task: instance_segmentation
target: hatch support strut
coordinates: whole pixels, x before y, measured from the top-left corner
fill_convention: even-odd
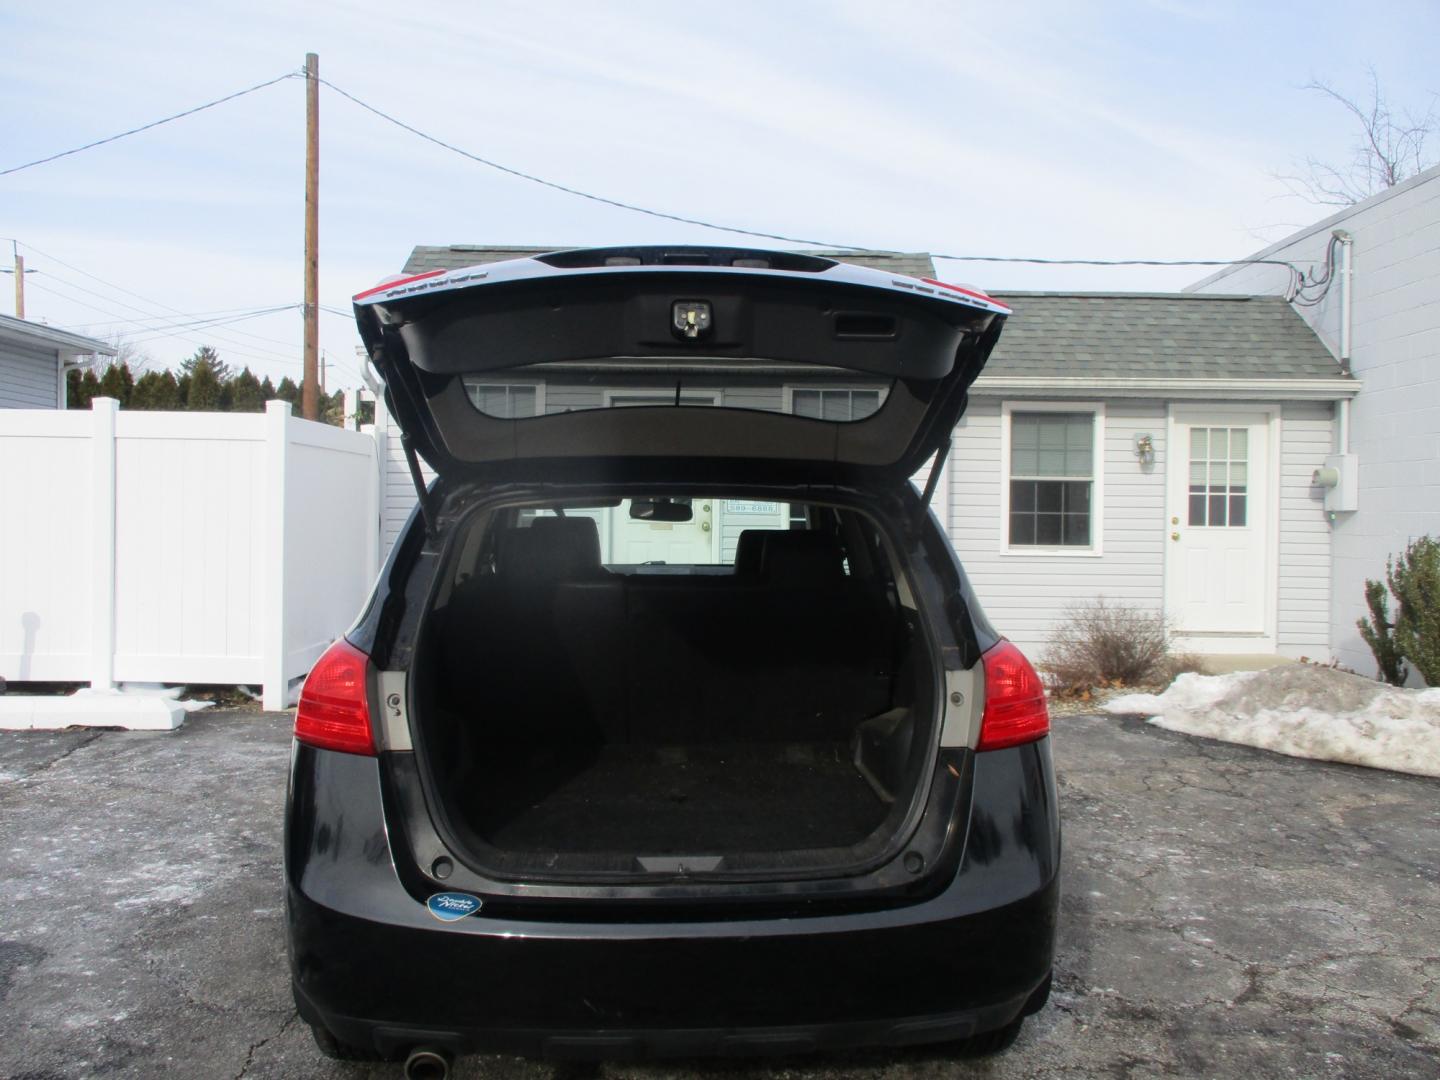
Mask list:
[[[413,484],[417,493],[419,508],[426,535],[433,538],[435,534],[434,522],[427,488],[415,449],[408,433],[401,433],[401,446],[407,462]]]
[[[937,451],[924,488],[921,493],[920,500],[915,517],[915,527],[918,528],[922,524],[935,490],[938,486],[939,480],[948,457],[953,441],[953,435]]]

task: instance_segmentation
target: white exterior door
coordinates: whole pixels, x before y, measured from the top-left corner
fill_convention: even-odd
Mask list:
[[[1273,499],[1271,417],[1269,413],[1187,408],[1172,411],[1167,462],[1166,609],[1181,637],[1201,637],[1191,645],[1204,649],[1206,637],[1239,639],[1228,651],[1268,651],[1274,642],[1267,643],[1275,585],[1271,568],[1270,538]],[[1227,645],[1216,640],[1217,651],[1227,651]]]
[[[608,561],[619,564],[636,564],[650,562],[673,564],[714,564],[717,560],[717,510],[718,500],[694,498],[692,502],[692,519],[687,522],[658,522],[630,518],[630,500],[625,500],[611,511],[611,540]]]
[[[619,507],[610,510],[609,543],[605,561],[620,564],[660,563],[673,564],[712,564],[719,560],[719,501],[711,499],[695,499],[692,503],[693,516],[690,522],[658,522],[630,518],[630,500],[624,500]],[[677,399],[671,393],[614,391],[606,393],[607,407],[630,407],[673,403],[697,406],[718,406],[718,395],[706,392],[685,392]]]

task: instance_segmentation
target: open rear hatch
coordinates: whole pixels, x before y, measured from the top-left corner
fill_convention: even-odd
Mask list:
[[[962,798],[963,748],[939,746],[948,664],[960,656],[936,566],[898,516],[900,486],[945,445],[1008,310],[974,291],[801,255],[711,248],[634,248],[567,252],[390,282],[356,298],[358,322],[419,475],[416,453],[438,472],[446,516],[425,543],[431,584],[412,579],[406,593],[423,614],[406,663],[414,759],[397,754],[396,769],[415,769],[446,850],[498,888],[705,874],[713,881],[828,879],[891,866],[908,836],[930,836],[907,850],[905,882],[951,835],[946,809]],[[717,515],[694,556],[625,558],[617,546],[637,528],[671,537],[693,515]]]
[[[903,483],[944,444],[965,407],[966,393],[994,345],[1008,308],[976,291],[799,254],[721,248],[647,247],[567,251],[455,271],[435,271],[381,285],[354,298],[357,318],[369,355],[385,379],[388,404],[414,450],[442,476],[490,481],[642,477],[655,462],[692,463],[732,481],[749,479],[844,482],[873,489]]]

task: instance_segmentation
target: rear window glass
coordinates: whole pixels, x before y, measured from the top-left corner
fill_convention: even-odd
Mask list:
[[[614,507],[565,507],[563,517],[585,517],[594,520],[599,541],[601,564],[613,568],[633,568],[638,572],[687,571],[691,568],[734,568],[742,532],[749,530],[784,530],[807,527],[812,513],[805,504],[763,500],[672,497],[663,500],[658,511],[652,499],[623,499]],[[519,527],[529,527],[536,518],[558,516],[554,509],[518,510],[514,524]]]
[[[844,369],[797,365],[725,363],[653,370],[655,364],[629,364],[611,361],[602,366],[565,363],[538,364],[463,376],[469,402],[479,412],[495,418],[520,419],[569,412],[628,407],[693,407],[782,412],[825,421],[845,423],[863,420],[880,410],[889,394],[892,379]]]

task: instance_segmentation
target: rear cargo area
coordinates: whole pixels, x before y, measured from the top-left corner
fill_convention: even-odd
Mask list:
[[[594,520],[582,516],[489,520],[460,550],[416,643],[412,724],[431,795],[453,835],[475,862],[503,870],[645,872],[666,858],[731,869],[837,865],[881,851],[907,815],[933,734],[934,674],[911,609],[905,606],[877,531],[857,515],[817,515],[814,528],[744,532],[730,568],[604,567]]]

